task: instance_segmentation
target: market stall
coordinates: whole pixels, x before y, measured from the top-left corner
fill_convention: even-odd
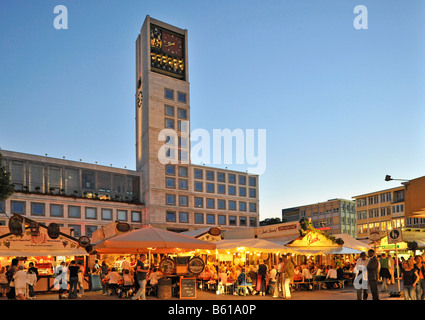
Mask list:
[[[33,262],[39,273],[38,280],[34,288],[35,292],[47,292],[56,290],[53,285],[55,268],[62,261],[68,262],[72,260],[83,260],[88,253],[77,239],[61,231],[52,232],[52,228],[41,224],[36,224],[34,220],[17,218],[21,220],[20,230],[14,228],[13,223],[19,223],[18,219],[9,226],[0,226],[0,266],[10,265],[12,259],[17,258],[22,265],[27,269],[30,262]]]

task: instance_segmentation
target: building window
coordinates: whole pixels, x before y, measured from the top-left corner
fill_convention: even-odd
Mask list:
[[[249,221],[250,227],[257,227],[257,218],[255,218],[251,217],[250,219],[249,217]]]
[[[169,175],[175,175],[175,166],[173,165],[166,165],[166,174]]]
[[[69,224],[68,227],[72,229],[73,229],[73,236],[78,238],[79,237],[82,235],[81,231],[81,227],[82,226],[78,225]]]
[[[11,205],[12,213],[15,214],[25,215],[25,202],[17,201],[11,201]]]
[[[247,226],[247,218],[245,217],[241,217],[243,216],[239,217],[239,225],[242,226]]]
[[[254,177],[249,177],[249,186],[255,187],[256,185],[256,178]]]
[[[97,219],[97,209],[95,208],[86,208],[86,219]]]
[[[218,184],[217,187],[217,193],[221,194],[225,194],[225,185]]]
[[[178,108],[178,118],[181,119],[187,119],[187,111],[186,109]]]
[[[203,206],[203,198],[197,197],[195,197],[195,207],[198,208],[202,208]]]
[[[64,216],[63,209],[63,205],[51,204],[50,207],[50,216],[53,217],[62,217]]]
[[[182,223],[187,223],[189,222],[188,213],[186,212],[179,212],[179,222]]]
[[[234,174],[228,174],[228,182],[234,184],[236,183],[236,175]]]
[[[228,194],[231,195],[236,195],[236,187],[234,186],[228,186]]]
[[[224,215],[218,215],[218,224],[221,225],[226,225],[226,216]]]
[[[131,214],[131,221],[134,222],[141,222],[141,212],[136,211],[132,211]]]
[[[236,201],[229,200],[228,202],[228,206],[229,210],[236,210]]]
[[[211,214],[207,214],[207,224],[215,224],[215,215]]]
[[[186,196],[180,195],[179,198],[179,202],[180,206],[188,206],[188,196]]]
[[[125,210],[117,210],[117,220],[120,221],[127,221],[128,219],[127,215],[127,211]]]
[[[206,180],[213,181],[214,181],[214,171],[211,171],[207,170],[206,173]]]
[[[111,209],[103,209],[101,210],[102,214],[102,220],[113,220],[113,214]]]
[[[204,214],[200,213],[195,213],[195,223],[198,224],[203,224],[204,222]]]
[[[246,185],[246,176],[239,175],[239,184],[242,185]]]
[[[244,187],[239,187],[239,196],[241,196],[245,197],[246,195],[246,188]]]
[[[195,179],[203,179],[203,170],[199,169],[195,169],[194,171],[194,175]]]
[[[203,183],[198,181],[195,181],[194,188],[195,186],[195,191],[197,191],[202,192],[203,190]]]
[[[85,228],[85,235],[91,238],[93,234],[97,229],[97,226],[95,226],[87,225]]]
[[[173,119],[165,118],[165,128],[175,129],[174,128],[174,121]]]
[[[167,194],[166,197],[166,204],[169,205],[175,205],[176,203],[176,196],[174,195]]]
[[[231,226],[235,226],[237,225],[237,221],[236,216],[229,216],[229,225]]]
[[[240,201],[239,204],[239,211],[246,211],[247,209],[246,202],[244,202]]]
[[[179,188],[185,190],[189,189],[188,188],[188,180],[183,179],[179,179]]]
[[[166,178],[166,187],[169,188],[175,188],[175,179],[173,178]]]
[[[257,207],[256,203],[249,203],[249,211],[252,212],[257,212]]]
[[[212,209],[216,208],[215,207],[215,199],[207,198],[206,201],[206,207]]]
[[[36,216],[45,216],[45,205],[42,203],[31,203],[31,215]]]
[[[188,177],[188,168],[186,167],[179,167],[179,176],[182,177]]]
[[[254,198],[256,197],[256,189],[249,189],[249,197]]]
[[[225,182],[225,173],[219,172],[217,174],[217,181],[220,182]]]
[[[164,90],[164,97],[167,99],[174,100],[174,90],[166,88]]]
[[[217,201],[218,209],[225,210],[226,208],[226,201],[221,199],[220,199]]]
[[[207,183],[206,186],[206,191],[210,193],[214,193],[214,184],[212,183]]]
[[[76,206],[68,206],[68,218],[81,218],[80,209],[80,207]]]
[[[176,222],[176,213],[172,211],[167,211],[166,214],[166,221],[169,222]]]
[[[164,112],[166,116],[169,116],[174,117],[174,108],[173,106],[165,105]]]
[[[178,102],[185,103],[187,102],[187,97],[186,93],[178,92],[177,95]]]
[[[5,213],[5,201],[0,201],[0,213]]]

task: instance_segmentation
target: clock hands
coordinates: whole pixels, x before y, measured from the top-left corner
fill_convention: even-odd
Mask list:
[[[165,47],[171,46],[175,45],[175,43],[167,42],[169,43],[165,44]]]

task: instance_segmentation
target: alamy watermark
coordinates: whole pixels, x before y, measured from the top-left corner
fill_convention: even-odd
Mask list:
[[[211,134],[207,129],[196,129],[190,132],[189,121],[181,121],[180,133],[173,129],[165,129],[161,130],[158,136],[158,141],[164,142],[158,152],[158,159],[161,164],[179,164],[218,165],[234,164],[248,166],[248,173],[262,175],[266,169],[266,129],[236,129],[232,130],[228,129],[213,129]],[[188,147],[192,142],[192,148]]]

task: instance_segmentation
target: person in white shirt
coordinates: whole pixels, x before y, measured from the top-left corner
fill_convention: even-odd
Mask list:
[[[309,290],[311,290],[311,284],[313,277],[310,271],[308,266],[304,265],[302,265],[302,275],[304,279],[304,282],[308,282],[306,289]]]
[[[357,295],[357,300],[367,300],[368,296],[367,283],[367,270],[366,268],[369,261],[369,258],[367,258],[366,252],[362,252],[359,257],[356,261],[356,265],[354,273],[355,273],[355,282],[357,277],[362,277],[357,280],[357,281],[366,282],[365,289],[356,289]]]
[[[27,281],[27,274],[24,270],[24,266],[19,264],[17,273],[14,276],[15,288],[16,296],[17,300],[24,300],[26,299]]]
[[[119,281],[121,280],[121,276],[118,273],[115,268],[111,268],[111,271],[107,274],[105,278],[108,279],[109,287],[111,290],[109,294],[111,295],[117,293],[117,289]]]

